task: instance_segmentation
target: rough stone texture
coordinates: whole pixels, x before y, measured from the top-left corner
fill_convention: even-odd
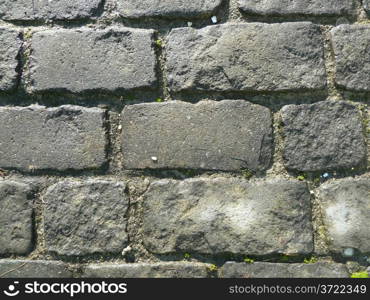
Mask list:
[[[146,17],[156,17],[160,16],[171,17],[184,17],[205,16],[209,16],[221,4],[222,0],[195,0],[191,1],[181,0],[163,0],[159,1],[151,0],[117,0],[118,11],[122,16],[131,18]]]
[[[211,101],[203,101],[195,105],[178,101],[165,103],[143,104],[126,106],[123,112],[122,123],[122,143],[124,166],[129,169],[158,168],[184,168],[226,170],[237,170],[243,168],[254,170],[266,169],[269,165],[272,154],[272,123],[270,111],[266,108],[243,101],[226,100],[221,102]]]
[[[3,27],[0,27],[0,91],[6,91],[15,88],[19,79],[19,75],[17,71],[18,61],[17,57],[19,53],[21,47],[20,32],[16,30]]]
[[[324,184],[320,187],[319,196],[323,212],[323,218],[329,240],[329,250],[340,253],[347,248],[353,248],[365,253],[370,253],[370,179],[366,178],[358,179],[344,179]]]
[[[79,93],[86,91],[101,90],[112,92],[119,90],[126,90],[138,88],[152,88],[156,80],[156,59],[154,51],[153,35],[155,31],[149,30],[112,27],[108,29],[98,30],[85,28],[76,30],[64,29],[42,31],[34,34],[32,40],[32,54],[30,58],[31,69],[30,74],[34,91],[62,90]]]
[[[31,250],[32,244],[32,204],[30,188],[27,185],[10,181],[0,181],[0,254],[25,254]]]
[[[336,63],[336,82],[338,86],[351,90],[360,91],[370,91],[370,25],[342,25],[335,28],[331,31],[332,41]]]
[[[313,0],[309,1],[305,0],[239,0],[239,8],[247,13],[266,15],[312,15],[316,16],[323,15],[341,15],[352,14],[355,12],[356,4],[356,0]]]
[[[77,170],[99,168],[106,162],[105,148],[107,143],[104,125],[105,119],[105,111],[98,108],[86,108],[68,105],[55,108],[46,108],[42,106],[34,105],[27,107],[0,107],[0,168],[15,168],[24,171],[30,171],[48,169],[63,171],[70,169]]]
[[[369,268],[368,266],[367,271],[370,277],[370,266]]]
[[[369,13],[370,13],[370,0],[364,0],[363,2],[365,10]]]
[[[206,27],[202,29],[184,28],[173,29],[168,37],[166,46],[167,58],[166,66],[169,85],[173,92],[185,90],[238,91],[271,91],[323,89],[326,85],[324,61],[323,56],[323,42],[319,27],[308,22],[299,22],[295,23],[269,24],[258,23],[218,25]]]
[[[29,260],[11,260],[5,259],[0,261],[0,272],[1,278],[68,278],[72,277],[72,273],[68,270],[66,265],[64,263],[55,261]]]
[[[345,265],[336,263],[320,262],[311,264],[293,263],[272,263],[256,262],[251,264],[228,262],[222,266],[219,272],[219,276],[223,278],[344,278],[349,277],[349,273]]]
[[[216,254],[227,253],[264,255],[278,253],[294,254],[301,253],[310,253],[313,249],[311,218],[310,197],[306,184],[295,181],[274,180],[270,181],[253,182],[237,179],[215,178],[217,179],[190,179],[182,181],[162,180],[153,183],[143,197],[143,241],[146,248],[151,252],[161,254],[180,252],[194,252],[208,254]]]
[[[43,198],[45,203],[44,219],[44,223],[46,247],[49,251],[64,255],[81,255],[97,253],[120,253],[125,247],[128,241],[128,236],[126,232],[127,219],[126,214],[128,207],[128,199],[125,193],[126,184],[122,182],[114,182],[99,180],[87,180],[80,182],[67,181],[56,184],[49,188]]]
[[[103,0],[52,0],[54,1],[46,0],[2,0],[0,3],[0,18],[7,20],[24,20],[47,19],[55,19],[59,20],[84,18],[96,15],[101,5],[103,4]]]
[[[208,277],[208,271],[209,265],[200,263],[174,262],[167,263],[146,263],[124,264],[97,264],[87,265],[83,270],[83,277],[96,278],[201,278]]]
[[[284,157],[286,168],[301,171],[313,171],[330,170],[355,167],[365,160],[366,156],[366,147],[360,114],[356,107],[348,103],[341,101],[331,102],[331,100],[307,105],[291,105],[283,107],[282,112],[283,127],[284,137]]]

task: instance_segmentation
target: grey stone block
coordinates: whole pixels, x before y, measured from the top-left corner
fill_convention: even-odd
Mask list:
[[[162,263],[145,263],[123,264],[91,264],[83,268],[83,277],[94,278],[203,278],[208,277],[208,271],[209,265],[201,263],[175,262],[164,262]]]
[[[349,248],[357,249],[363,253],[370,253],[370,188],[370,179],[366,178],[361,178],[357,179],[344,179],[326,183],[319,188],[319,198],[323,212],[323,219],[326,229],[329,241],[329,249],[333,252],[342,253],[344,249]]]
[[[313,0],[309,1],[305,0],[239,0],[239,8],[243,11],[247,13],[263,15],[295,15],[332,16],[338,16],[355,13],[356,5],[356,0]]]
[[[313,244],[311,219],[310,196],[306,184],[295,181],[276,180],[253,182],[238,179],[216,178],[214,179],[190,179],[182,181],[162,180],[153,183],[143,197],[143,238],[144,246],[153,253],[162,254],[181,252],[193,252],[207,254],[218,254],[227,253],[257,255],[266,255],[279,253],[292,254],[310,253],[313,249]]]
[[[336,84],[341,87],[349,90],[360,91],[370,91],[370,47],[369,49],[370,41],[370,25],[341,25],[331,30],[332,41],[336,64],[336,77],[335,75]]]
[[[325,70],[323,55],[323,42],[319,27],[308,22],[298,22],[296,23],[266,24],[262,23],[232,24],[209,26],[202,29],[186,28],[178,28],[171,31],[167,39],[166,49],[167,57],[166,63],[167,77],[170,89],[175,92],[194,90],[221,91],[268,91],[307,90],[324,89],[326,85]]]
[[[112,27],[108,29],[101,30],[85,28],[75,30],[67,29],[48,30],[34,33],[32,40],[32,53],[30,59],[30,73],[32,90],[37,92],[44,91],[68,91],[78,93],[87,91],[100,90],[112,92],[119,90],[128,90],[142,88],[153,88],[156,82],[156,59],[153,40],[154,31],[150,30]]]
[[[48,19],[53,19],[60,20],[85,18],[95,16],[103,2],[103,0],[76,0],[72,1],[68,0],[59,0],[55,1],[45,0],[2,0],[0,3],[0,18],[7,20],[25,20]]]
[[[256,262],[251,264],[228,262],[222,266],[219,271],[219,276],[223,278],[349,278],[349,273],[345,265],[336,263],[320,262],[311,264],[293,263],[272,263]]]
[[[72,273],[67,269],[67,267],[64,263],[55,261],[31,260],[14,260],[4,259],[0,261],[0,272],[1,278],[68,278],[72,277]]]
[[[326,101],[313,104],[305,105],[291,105],[283,107],[281,112],[284,125],[283,129],[284,137],[284,157],[286,168],[301,171],[322,171],[356,167],[364,161],[366,157],[366,148],[361,119],[360,113],[356,107],[348,103],[341,101]]]
[[[177,0],[163,0],[159,1],[151,0],[117,0],[118,11],[122,16],[131,18],[148,17],[186,17],[207,16],[211,15],[213,11],[220,6],[223,0],[195,0],[191,1]]]
[[[13,168],[28,171],[51,169],[62,171],[70,169],[77,170],[99,168],[106,162],[106,153],[105,149],[107,142],[104,125],[105,119],[105,111],[97,108],[86,108],[68,105],[55,108],[46,108],[42,106],[33,105],[28,107],[0,107],[0,168]]]
[[[0,254],[26,254],[32,249],[32,209],[31,190],[28,185],[11,181],[0,181]]]
[[[226,100],[221,102],[209,101],[203,101],[195,105],[178,101],[163,103],[140,104],[125,107],[122,119],[122,146],[124,162],[124,166],[129,169],[158,168],[177,168],[223,170],[238,170],[242,168],[247,168],[251,170],[262,170],[268,168],[272,154],[272,123],[270,110],[261,106],[252,104],[242,100],[238,101]]]
[[[370,0],[364,0],[363,2],[365,10],[369,13],[370,13]]]
[[[128,208],[128,198],[125,192],[126,185],[122,182],[114,182],[99,180],[86,180],[83,182],[65,181],[54,185],[48,189],[43,197],[45,204],[44,219],[45,241],[47,250],[62,255],[81,255],[99,253],[121,253],[123,249],[127,246],[128,236],[126,231],[127,219],[126,213]]]
[[[3,27],[0,27],[0,55],[1,59],[0,64],[0,91],[7,91],[15,88],[17,84],[19,78],[19,74],[17,70],[18,62],[19,64],[17,57],[19,53],[21,47],[20,32],[16,30]]]

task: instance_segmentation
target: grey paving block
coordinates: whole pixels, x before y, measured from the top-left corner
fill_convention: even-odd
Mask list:
[[[221,178],[206,179],[198,178],[181,181],[163,180],[152,183],[149,189],[143,196],[143,238],[144,246],[151,252],[159,254],[196,252],[213,255],[228,253],[256,255],[265,255],[281,253],[290,254],[297,254],[310,253],[313,249],[310,200],[310,196],[306,184],[302,182],[281,180],[249,182],[245,180]]]
[[[106,149],[107,142],[105,126],[105,111],[98,108],[86,108],[68,105],[54,108],[48,108],[36,105],[26,107],[0,107],[0,167],[5,168],[18,169],[27,172],[32,172],[36,170],[56,170],[60,171],[73,170],[94,169],[102,167],[106,161]]]
[[[322,35],[319,27],[308,22],[298,22],[294,23],[269,24],[261,23],[233,24],[210,26],[201,29],[187,28],[174,28],[167,37],[166,48],[166,70],[169,87],[173,92],[197,90],[202,91],[287,91],[310,90],[323,90],[326,85],[325,69],[323,55],[323,44]]]
[[[195,105],[178,101],[163,103],[142,104],[126,106],[122,114],[122,146],[124,167],[130,169],[142,169],[146,168],[155,169],[177,168],[219,170],[239,170],[245,168],[256,171],[265,169],[269,166],[272,154],[272,125],[271,112],[267,108],[244,101],[225,100],[220,102],[210,101],[203,101]]]

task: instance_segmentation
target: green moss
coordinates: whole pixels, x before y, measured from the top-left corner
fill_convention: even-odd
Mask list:
[[[370,278],[368,273],[365,271],[361,272],[356,272],[351,274],[351,278]]]
[[[211,264],[208,268],[209,271],[211,272],[215,272],[219,269],[218,268],[215,264]]]
[[[304,181],[306,179],[304,175],[299,175],[298,177],[297,175],[297,179],[300,181]]]
[[[157,39],[155,42],[156,45],[161,48],[162,46],[163,48],[163,41],[161,39]]]
[[[317,262],[318,261],[317,257],[313,256],[309,258],[305,258],[304,261],[305,264],[312,264]]]
[[[253,172],[247,169],[243,170],[242,171],[242,176],[247,179],[249,179],[254,175]]]
[[[162,98],[158,98],[157,97],[156,102],[160,103],[164,101],[163,100]]]
[[[243,261],[248,264],[250,264],[254,263],[254,260],[248,257],[246,257],[246,259],[245,257]]]
[[[184,255],[184,259],[187,260],[188,260],[192,257],[191,256],[189,253],[185,253]]]

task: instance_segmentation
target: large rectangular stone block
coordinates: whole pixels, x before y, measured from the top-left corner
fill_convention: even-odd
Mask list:
[[[68,270],[67,265],[62,262],[55,261],[37,260],[15,260],[5,259],[0,261],[0,274],[5,274],[1,277],[6,278],[67,278],[72,277],[72,271]]]
[[[329,242],[329,248],[332,252],[343,253],[345,249],[349,248],[354,249],[363,253],[370,253],[370,178],[365,178],[353,179],[349,178],[326,183],[319,188],[319,198],[323,212],[323,219]]]
[[[331,32],[333,48],[335,56],[336,74],[335,79],[338,86],[351,90],[358,91],[370,91],[370,25],[341,25],[334,28]]]
[[[35,105],[27,107],[0,107],[0,167],[4,168],[17,169],[24,171],[45,170],[50,169],[62,171],[70,169],[78,170],[100,168],[106,161],[106,149],[107,141],[104,124],[105,120],[105,111],[97,108],[85,108],[68,105],[55,108],[46,108],[42,106]]]
[[[16,30],[4,27],[0,27],[0,91],[7,91],[15,88],[19,79],[19,74],[17,70],[18,63],[19,63],[17,58],[21,47],[20,32]]]
[[[100,90],[112,92],[119,90],[128,90],[142,88],[152,88],[156,81],[156,59],[153,40],[154,31],[141,29],[117,28],[101,29],[103,30],[84,28],[74,30],[68,29],[47,30],[34,33],[32,40],[32,53],[30,59],[30,73],[32,90],[37,92],[44,91],[59,90],[80,93],[85,91]]]
[[[265,15],[304,15],[323,16],[321,15],[330,16],[338,16],[355,13],[356,5],[356,0],[309,0],[311,1],[303,0],[239,0],[239,8],[243,11],[247,13]]]
[[[122,115],[122,146],[124,167],[130,169],[140,169],[149,168],[153,169],[166,168],[203,169],[214,170],[238,170],[245,168],[256,171],[265,169],[269,166],[272,154],[272,126],[271,113],[269,109],[240,100],[226,100],[221,102],[211,101],[204,101],[194,104],[177,101],[162,103],[155,103],[126,106]]]
[[[217,91],[271,91],[306,90],[325,89],[326,83],[323,46],[323,42],[319,26],[306,22],[299,22],[295,23],[267,24],[262,23],[232,24],[209,26],[201,29],[187,28],[181,28],[173,29],[167,39],[166,51],[167,55],[166,65],[168,82],[171,90],[175,92],[194,90]]]
[[[11,181],[0,181],[0,254],[14,254],[23,255],[28,253],[32,247],[32,207],[31,190],[28,185]]]
[[[157,254],[165,254],[183,252],[193,252],[207,254],[219,254],[228,253],[254,255],[267,255],[280,253],[291,254],[301,254],[310,253],[313,249],[313,237],[311,221],[310,195],[305,183],[295,181],[277,180],[250,182],[238,179],[214,178],[216,179],[190,179],[182,181],[162,180],[153,183],[143,197],[143,238],[144,246],[150,251]]]
[[[177,262],[163,262],[159,263],[142,263],[120,264],[90,264],[83,268],[83,273],[82,277],[95,278],[203,278],[208,277],[209,269],[210,265],[201,263]]]
[[[222,0],[195,0],[191,1],[179,0],[163,0],[159,1],[153,0],[117,0],[118,11],[122,16],[131,18],[146,17],[188,17],[205,16],[209,15],[221,4]]]
[[[35,0],[2,0],[0,3],[0,18],[7,20],[25,20],[48,19],[55,19],[59,20],[85,18],[94,16],[104,1],[102,0]]]
[[[309,264],[295,263],[272,263],[256,262],[251,264],[228,262],[223,265],[219,272],[219,276],[223,278],[349,278],[349,272],[345,265],[336,263],[325,262],[321,262]]]
[[[47,250],[58,254],[71,256],[92,254],[99,253],[121,253],[128,243],[128,236],[126,231],[127,221],[127,212],[129,201],[125,191],[127,185],[123,182],[117,182],[93,179],[82,182],[74,181],[66,181],[58,183],[48,188],[43,198],[45,204],[44,217],[44,221],[45,241]]]

